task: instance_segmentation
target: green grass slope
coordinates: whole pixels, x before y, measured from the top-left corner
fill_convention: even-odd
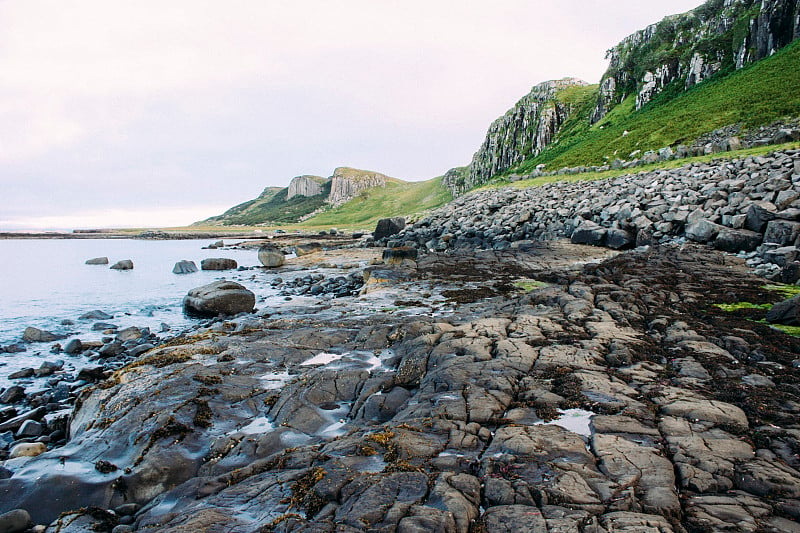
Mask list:
[[[288,188],[269,188],[256,199],[240,204],[230,209],[220,216],[210,218],[195,225],[203,225],[211,224],[220,225],[277,225],[295,223],[305,216],[326,205],[325,199],[330,191],[330,183],[325,183],[323,187],[323,193],[312,197],[296,196],[287,200],[288,194]]]
[[[452,200],[452,196],[442,183],[442,177],[420,182],[405,182],[398,180],[387,181],[386,187],[378,187],[364,191],[356,198],[342,205],[324,212],[302,223],[303,226],[316,227],[334,226],[341,227],[368,226],[382,218],[398,216],[407,216],[438,207]]]
[[[739,71],[724,72],[684,92],[682,86],[669,86],[655,99],[639,111],[634,111],[633,96],[617,106],[610,113],[595,125],[589,126],[590,104],[596,96],[597,87],[593,86],[565,95],[579,104],[579,110],[563,127],[556,140],[538,155],[509,170],[506,174],[531,172],[538,164],[546,164],[548,170],[585,165],[601,165],[618,157],[623,159],[636,150],[646,151],[691,142],[698,137],[715,129],[735,123],[750,127],[766,124],[782,118],[800,115],[800,41],[796,41],[772,56]]]

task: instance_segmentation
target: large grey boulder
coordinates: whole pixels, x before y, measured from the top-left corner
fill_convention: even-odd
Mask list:
[[[700,220],[688,226],[685,231],[686,237],[694,241],[704,243],[713,241],[724,227],[714,223],[706,219],[700,219]]]
[[[0,515],[0,532],[5,533],[21,533],[27,530],[31,522],[30,514],[24,509],[16,509]]]
[[[175,274],[185,274],[194,273],[198,271],[196,264],[192,261],[186,260],[181,260],[174,265],[172,272]]]
[[[586,244],[596,246],[603,246],[605,243],[607,229],[591,221],[585,220],[579,225],[572,234],[571,238],[571,242],[575,244]]]
[[[636,236],[626,230],[617,228],[613,228],[608,230],[606,237],[606,246],[613,249],[618,250],[633,247],[636,242]]]
[[[373,236],[376,241],[396,234],[405,228],[406,222],[404,217],[396,217],[390,218],[380,219],[377,224]]]
[[[285,257],[281,250],[272,245],[266,245],[259,248],[258,253],[258,258],[262,265],[268,268],[276,268],[282,266],[285,261]]]
[[[776,218],[776,209],[775,205],[769,202],[759,201],[749,205],[746,215],[745,224],[745,228],[756,232],[763,233],[766,229],[768,223]]]
[[[119,270],[130,270],[134,268],[133,262],[129,259],[121,260],[116,263],[109,268]]]
[[[96,258],[92,258],[85,261],[85,264],[90,265],[105,265],[109,263],[109,261],[108,257],[98,257]]]
[[[235,260],[227,258],[208,258],[201,261],[201,270],[228,270],[235,269],[239,266]]]
[[[255,294],[239,284],[231,281],[222,280],[190,290],[183,302],[184,310],[188,313],[204,316],[233,315],[243,312],[252,312],[255,304]]]
[[[64,336],[55,334],[48,331],[33,327],[27,327],[23,333],[22,339],[27,342],[51,342],[65,338]]]
[[[800,222],[795,222],[777,219],[768,222],[766,226],[766,231],[764,235],[764,242],[775,243],[785,246],[793,245],[800,234]]]
[[[733,253],[741,251],[745,251],[749,252],[754,250],[762,243],[762,234],[746,230],[739,230],[726,228],[719,231],[714,243],[715,248],[724,251]]]
[[[795,326],[800,325],[800,295],[774,305],[768,312],[766,316],[766,322],[773,323]]]

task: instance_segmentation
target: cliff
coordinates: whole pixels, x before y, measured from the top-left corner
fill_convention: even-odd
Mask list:
[[[615,106],[630,96],[635,96],[635,109],[639,110],[668,88],[675,92],[683,91],[721,72],[735,70],[771,55],[800,36],[800,0],[712,0],[685,14],[671,16],[631,35],[606,53],[611,64],[602,78],[596,107],[591,118],[592,123],[599,121]]]
[[[340,205],[354,198],[360,193],[365,190],[377,187],[385,187],[387,180],[391,179],[384,175],[376,172],[360,170],[347,167],[337,167],[331,177],[331,189],[328,198],[328,202],[334,206]]]
[[[491,124],[484,143],[474,155],[469,168],[469,173],[463,181],[449,181],[455,185],[450,190],[455,194],[460,194],[489,180],[493,175],[513,167],[526,159],[537,155],[551,142],[574,108],[569,102],[560,101],[556,96],[560,91],[573,87],[585,87],[588,83],[574,78],[565,78],[561,80],[548,81],[537,85],[511,109]]]
[[[288,187],[287,199],[291,199],[296,196],[312,197],[323,194],[323,186],[328,180],[319,176],[303,175],[292,179]]]

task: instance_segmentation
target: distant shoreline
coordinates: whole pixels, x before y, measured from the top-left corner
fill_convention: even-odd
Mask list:
[[[200,231],[196,232],[183,230],[179,231],[149,230],[142,231],[120,230],[77,230],[72,232],[62,231],[15,231],[8,231],[0,232],[0,240],[21,239],[134,239],[157,240],[175,240],[224,238],[249,239],[263,239],[266,235],[247,233],[216,232]]]

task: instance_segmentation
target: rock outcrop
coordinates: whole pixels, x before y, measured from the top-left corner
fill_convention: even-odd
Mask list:
[[[615,106],[634,94],[638,111],[668,86],[678,83],[682,91],[724,70],[740,68],[771,55],[800,36],[800,0],[710,0],[701,6],[684,14],[671,16],[627,37],[606,54],[611,64],[602,78],[597,105],[592,115],[592,123],[599,121]]]
[[[559,92],[567,88],[587,86],[587,82],[574,78],[565,78],[560,80],[548,81],[537,85],[511,109],[492,123],[483,144],[473,157],[467,176],[459,181],[458,169],[454,169],[455,175],[446,181],[453,195],[462,194],[466,191],[489,180],[493,175],[508,169],[530,157],[538,155],[554,138],[563,124],[574,110],[572,105],[557,98]]]
[[[380,173],[376,172],[360,170],[347,167],[337,167],[331,177],[331,190],[327,201],[334,206],[340,205],[354,198],[361,192],[371,188],[380,187],[385,187],[388,177]]]
[[[328,180],[319,176],[307,175],[302,175],[292,179],[289,185],[287,195],[287,200],[297,196],[311,197],[319,195],[323,193],[323,189],[322,185]]]

